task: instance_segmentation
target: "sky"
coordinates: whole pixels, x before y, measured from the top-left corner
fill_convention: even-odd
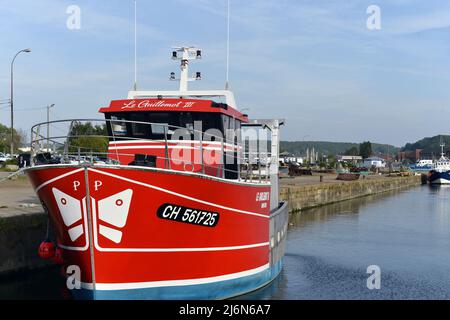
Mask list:
[[[346,0],[230,0],[230,83],[239,107],[252,118],[284,118],[287,122],[281,133],[282,140],[302,140],[356,142],[369,141],[400,146],[427,136],[449,133],[450,101],[450,2],[446,0]],[[11,59],[20,49],[31,48],[33,52],[19,54],[14,65],[14,84],[15,126],[28,132],[32,125],[46,120],[45,105],[56,104],[51,113],[51,119],[84,118],[101,118],[98,109],[109,104],[109,100],[126,98],[134,80],[134,6],[132,0],[0,0],[0,100],[9,99]],[[190,89],[224,89],[226,73],[226,22],[227,0],[138,0],[138,88],[144,90],[176,90],[179,84],[169,81],[170,71],[178,71],[178,65],[170,60],[173,45],[194,45],[203,49],[203,60],[191,63],[191,72],[201,71],[204,80],[190,84]],[[71,4],[80,8],[80,29],[69,29],[66,24],[71,15],[66,11]],[[380,10],[379,29],[368,28],[366,20],[372,21],[373,13],[367,10],[370,5],[376,5]],[[0,123],[10,125],[9,106],[0,103]]]

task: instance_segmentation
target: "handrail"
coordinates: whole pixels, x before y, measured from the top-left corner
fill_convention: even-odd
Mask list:
[[[178,126],[159,123],[139,121],[130,120],[114,119],[116,120],[110,119],[57,119],[59,120],[54,120],[46,122],[42,122],[34,125],[31,129],[32,133],[35,127],[39,127],[43,125],[66,122],[70,121],[83,122],[94,122],[92,121],[101,122],[111,122],[132,123],[137,124],[154,125],[164,127],[173,128],[192,131],[192,133],[197,133],[214,137],[219,137],[208,133],[193,129],[186,129],[188,128]],[[234,144],[234,141],[229,140],[225,140],[227,143]],[[140,138],[130,137],[130,139],[141,140]]]
[[[132,157],[136,154],[120,152],[120,145],[116,142],[143,141],[157,143],[153,148],[157,149],[164,148],[164,156],[154,155],[157,160],[164,160],[164,169],[173,170],[172,164],[181,160],[180,164],[184,163],[183,170],[188,167],[205,175],[207,169],[211,175],[211,169],[218,170],[214,175],[225,179],[229,173],[236,179],[235,173],[238,180],[253,181],[255,175],[260,183],[269,181],[270,172],[271,152],[259,148],[255,151],[251,150],[251,143],[247,144],[242,144],[239,136],[233,140],[206,132],[199,131],[193,128],[187,128],[161,123],[115,119],[69,119],[67,120],[56,120],[38,123],[31,128],[31,145],[33,158],[40,153],[42,149],[46,150],[42,144],[43,140],[56,146],[63,146],[62,153],[58,156],[62,161],[69,162],[71,158],[78,159],[78,162],[94,162],[94,158],[101,155],[107,155],[112,162],[115,155],[119,163],[123,157]],[[122,123],[141,124],[149,126],[158,126],[164,128],[163,139],[143,138],[117,135],[113,123]],[[46,137],[39,133],[41,126],[59,123],[70,123],[68,134]],[[105,135],[100,132],[84,133],[77,134],[73,129],[77,123],[83,125],[90,123],[94,129],[99,128],[111,130],[110,135]],[[102,143],[98,146],[84,146],[79,142],[78,138],[94,138],[105,139],[106,145]],[[194,154],[194,159],[187,159],[171,156],[170,148],[173,152],[177,149],[191,150]],[[181,129],[191,137],[189,140],[169,139],[169,131],[172,136],[177,132],[172,129]],[[214,163],[205,163],[205,151],[209,151]],[[226,167],[230,160],[235,164],[234,168]],[[205,135],[214,139],[204,141]],[[200,151],[200,157],[196,159],[196,151]],[[180,137],[186,135],[178,133]],[[79,144],[72,144],[75,140]],[[95,125],[100,122],[101,126]],[[220,156],[216,152],[220,152]]]

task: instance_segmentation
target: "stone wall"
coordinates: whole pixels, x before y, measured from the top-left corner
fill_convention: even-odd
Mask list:
[[[289,201],[289,209],[290,213],[296,212],[310,208],[337,202],[389,191],[421,185],[421,176],[410,176],[408,177],[389,177],[377,179],[371,179],[352,181],[348,181],[340,183],[328,183],[308,185],[298,186],[282,186],[280,190],[280,199]]]
[[[45,239],[46,229],[47,215],[43,213],[31,213],[29,214],[20,214],[0,216],[0,274],[4,275],[14,272],[24,271],[49,265],[49,262],[41,259],[38,255],[38,250],[39,244]]]

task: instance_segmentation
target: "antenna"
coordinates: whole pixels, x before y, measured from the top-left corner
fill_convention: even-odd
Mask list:
[[[225,89],[228,90],[229,88],[229,61],[230,35],[230,0],[227,0],[227,36],[226,63],[226,80]]]
[[[134,91],[137,91],[137,0],[134,0]]]

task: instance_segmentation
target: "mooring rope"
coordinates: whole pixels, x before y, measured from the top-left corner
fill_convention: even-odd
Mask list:
[[[23,174],[25,170],[25,168],[21,168],[21,169],[5,177],[0,179],[0,183],[2,183],[3,182],[11,179],[15,176],[17,176]]]

